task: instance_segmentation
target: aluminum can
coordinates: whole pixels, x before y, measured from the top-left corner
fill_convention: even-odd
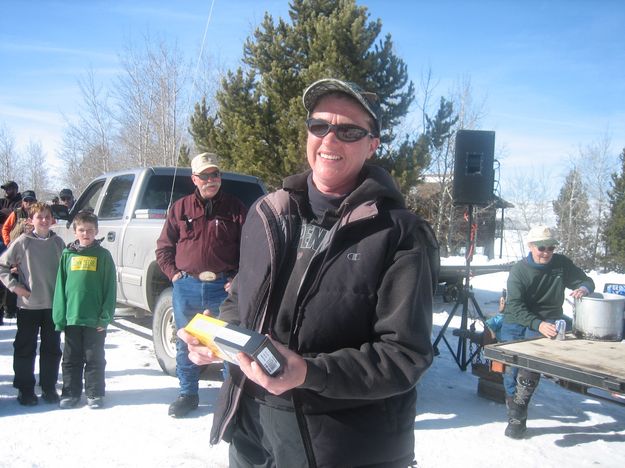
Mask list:
[[[566,326],[566,321],[561,319],[560,320],[556,320],[555,323],[557,333],[556,340],[565,340]]]

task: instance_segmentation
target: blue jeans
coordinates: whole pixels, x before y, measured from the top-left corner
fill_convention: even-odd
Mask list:
[[[530,328],[514,323],[508,323],[504,321],[501,328],[501,341],[505,342],[531,338],[542,336],[540,332],[532,330]],[[515,393],[517,377],[519,369],[516,367],[506,366],[503,378],[505,390],[507,396],[514,396]],[[566,317],[562,317],[567,323],[567,330],[571,329],[570,319]],[[545,320],[550,323],[554,323],[556,320]]]
[[[531,330],[530,328],[514,323],[508,323],[504,321],[501,328],[501,341],[505,342],[536,337],[542,335],[537,331]],[[506,365],[503,377],[504,384],[506,395],[511,397],[514,396],[516,388],[516,382],[519,368]]]
[[[191,276],[185,276],[173,283],[173,294],[172,298],[175,322],[178,329],[185,327],[192,318],[198,313],[202,313],[205,309],[209,309],[212,316],[219,316],[219,307],[227,296],[224,286],[228,278],[221,277],[211,282],[203,282]],[[188,346],[181,340],[177,340],[176,371],[180,384],[180,395],[196,395],[198,391],[198,382],[202,367],[191,362],[188,356]]]

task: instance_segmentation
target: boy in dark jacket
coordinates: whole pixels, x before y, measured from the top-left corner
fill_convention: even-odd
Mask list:
[[[69,245],[63,252],[58,271],[53,306],[53,316],[56,329],[65,332],[65,342],[62,365],[63,377],[63,386],[60,408],[74,408],[80,401],[83,385],[83,370],[88,407],[92,408],[101,408],[105,392],[105,358],[104,345],[106,334],[106,328],[113,318],[116,301],[116,287],[115,266],[110,252],[101,246],[99,241],[94,238],[98,232],[98,219],[92,212],[79,212],[72,223],[77,240]]]

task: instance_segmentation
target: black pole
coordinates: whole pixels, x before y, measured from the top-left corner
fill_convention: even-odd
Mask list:
[[[483,320],[486,320],[471,290],[470,283],[470,268],[473,251],[473,243],[474,239],[472,235],[473,221],[473,205],[468,205],[468,222],[469,226],[467,236],[465,262],[465,272],[463,285],[456,302],[446,321],[433,344],[435,355],[439,355],[438,344],[442,339],[462,372],[466,370],[467,366],[471,361],[478,350],[467,356],[468,341],[470,340],[470,332],[468,328],[468,316],[469,300],[472,303],[479,317]],[[460,306],[461,308],[461,323],[459,328],[453,331],[453,335],[458,337],[457,347],[455,353],[444,334]]]
[[[502,205],[501,221],[500,234],[500,246],[499,259],[503,258],[502,257],[502,254],[504,238],[504,215],[505,209]]]

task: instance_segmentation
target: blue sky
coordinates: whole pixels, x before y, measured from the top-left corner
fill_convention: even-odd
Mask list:
[[[496,1],[408,0],[359,1],[369,8],[371,18],[381,18],[384,34],[391,33],[397,54],[406,61],[410,78],[418,85],[422,74],[430,68],[436,81],[435,102],[455,84],[469,77],[474,101],[483,102],[482,129],[495,130],[497,150],[501,157],[503,182],[524,168],[546,166],[558,177],[564,176],[562,167],[579,149],[610,135],[615,158],[625,146],[625,2],[620,0]],[[0,121],[14,134],[19,151],[31,140],[41,142],[48,155],[56,153],[65,126],[63,116],[75,116],[81,104],[78,81],[90,67],[103,82],[120,72],[119,56],[129,41],[140,42],[144,33],[156,34],[176,43],[193,59],[198,55],[212,0],[61,1],[35,0],[0,0]],[[232,69],[238,65],[244,41],[261,21],[265,11],[286,19],[288,1],[215,0],[205,42],[205,53]]]

